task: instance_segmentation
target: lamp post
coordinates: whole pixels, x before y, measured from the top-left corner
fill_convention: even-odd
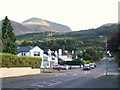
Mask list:
[[[108,60],[107,55],[107,41],[106,43],[106,48],[105,46],[106,50],[105,52],[106,54],[106,67],[105,74],[108,75],[107,70],[108,72],[107,63],[107,58]]]

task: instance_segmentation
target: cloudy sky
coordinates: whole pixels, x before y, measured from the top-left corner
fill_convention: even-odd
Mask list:
[[[34,17],[36,17],[48,20],[54,22],[55,22],[69,26],[73,31],[82,30],[91,28],[95,28],[107,23],[117,23],[118,21],[118,1],[120,0],[0,0],[0,20],[4,19],[5,16],[8,16],[9,19],[16,21],[20,23],[25,20]]]

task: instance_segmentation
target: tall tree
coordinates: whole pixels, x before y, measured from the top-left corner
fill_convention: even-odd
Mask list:
[[[2,29],[1,27],[2,31],[2,51],[3,53],[7,53],[16,54],[17,52],[17,47],[15,42],[16,40],[15,34],[14,34],[12,25],[11,25],[10,21],[7,16],[6,16],[2,23]]]

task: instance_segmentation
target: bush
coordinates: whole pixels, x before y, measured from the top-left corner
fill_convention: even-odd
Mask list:
[[[86,60],[92,60],[92,56],[90,54],[86,53],[85,52],[83,59]]]
[[[10,68],[13,67],[27,67],[36,68],[40,68],[42,59],[40,58],[28,57],[22,56],[18,56],[10,54],[0,53],[0,57],[2,57],[2,58],[1,66],[4,67]]]
[[[91,62],[91,60],[83,60],[83,63],[86,64],[92,63]]]

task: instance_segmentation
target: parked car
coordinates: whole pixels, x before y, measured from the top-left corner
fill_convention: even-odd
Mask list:
[[[93,65],[95,68],[96,66],[96,64],[94,63],[90,63],[91,67]]]
[[[61,68],[61,66],[60,65],[57,65],[53,66],[53,69],[58,70],[62,69]]]
[[[96,63],[93,63],[95,67],[96,67]]]
[[[85,66],[84,65],[83,70],[91,70],[90,66]]]
[[[61,66],[61,69],[66,70],[70,69],[70,66],[66,65],[62,65],[64,66]]]
[[[110,62],[111,62],[111,59],[107,60]]]
[[[90,68],[93,69],[95,68],[95,65],[94,64],[90,64]]]
[[[91,64],[84,64],[83,70],[91,70],[90,65]]]

